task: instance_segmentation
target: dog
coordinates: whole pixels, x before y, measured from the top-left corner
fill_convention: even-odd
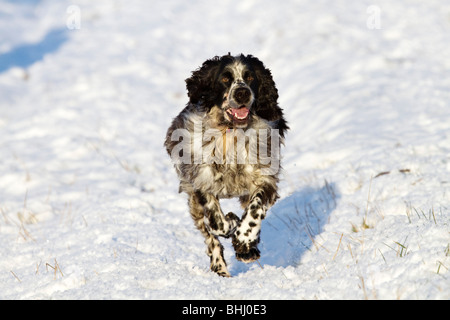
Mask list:
[[[173,121],[167,132],[164,145],[173,162],[180,181],[179,192],[187,193],[190,214],[196,226],[205,238],[211,270],[221,276],[230,277],[224,257],[219,237],[231,238],[237,259],[246,263],[252,262],[260,258],[260,252],[257,247],[260,238],[261,222],[265,217],[267,211],[279,197],[277,190],[280,157],[279,156],[280,145],[284,144],[285,133],[289,128],[283,114],[283,110],[278,106],[278,92],[270,70],[257,58],[251,55],[232,56],[228,54],[221,57],[217,56],[204,62],[186,81],[189,100],[186,106]],[[219,199],[238,197],[244,211],[241,219],[231,211],[225,215],[222,211]]]

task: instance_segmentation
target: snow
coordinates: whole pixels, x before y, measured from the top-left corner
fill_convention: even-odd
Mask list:
[[[443,1],[326,1],[177,1],[13,1],[0,1],[0,219],[0,299],[450,299],[450,90],[450,4]],[[260,58],[272,71],[280,93],[280,102],[291,128],[283,150],[281,198],[263,221],[260,262],[247,265],[235,260],[230,240],[224,240],[225,252],[232,278],[222,278],[210,272],[202,236],[195,228],[187,210],[187,197],[177,193],[178,183],[174,169],[162,145],[167,127],[187,102],[184,80],[207,58],[228,53],[250,53]],[[223,206],[238,213],[236,201],[224,201]]]

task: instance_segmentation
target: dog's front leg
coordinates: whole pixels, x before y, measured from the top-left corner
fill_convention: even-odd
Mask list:
[[[278,196],[275,189],[268,187],[270,188],[264,188],[258,189],[250,199],[240,222],[233,236],[232,242],[235,250],[237,259],[246,263],[252,262],[260,258],[260,252],[257,247],[260,240],[261,222],[265,217],[269,206],[273,204]]]
[[[227,269],[227,265],[223,255],[223,247],[220,242],[217,236],[211,234],[207,227],[205,223],[205,205],[207,201],[205,196],[199,191],[190,194],[189,201],[190,212],[195,224],[205,238],[205,244],[207,245],[207,249],[206,253],[210,258],[210,269],[215,272],[221,276],[225,277],[229,277],[231,276]]]

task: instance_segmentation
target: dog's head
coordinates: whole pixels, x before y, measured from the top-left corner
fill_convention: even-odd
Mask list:
[[[270,71],[266,69],[260,60],[250,55],[246,56],[241,55],[235,57],[228,55],[218,57],[205,61],[199,69],[193,72],[191,77],[186,80],[188,95],[191,103],[206,111],[216,106],[221,110],[220,122],[228,127],[243,128],[247,127],[251,120],[251,115],[254,114],[268,121],[282,121],[282,130],[287,128],[283,118],[281,109],[277,106],[278,93]]]

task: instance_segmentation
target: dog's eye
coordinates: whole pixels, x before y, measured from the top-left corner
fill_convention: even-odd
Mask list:
[[[250,75],[246,77],[246,79],[249,83],[250,82],[254,80],[254,77]]]
[[[223,77],[222,80],[223,83],[228,83],[230,81],[229,77]]]

